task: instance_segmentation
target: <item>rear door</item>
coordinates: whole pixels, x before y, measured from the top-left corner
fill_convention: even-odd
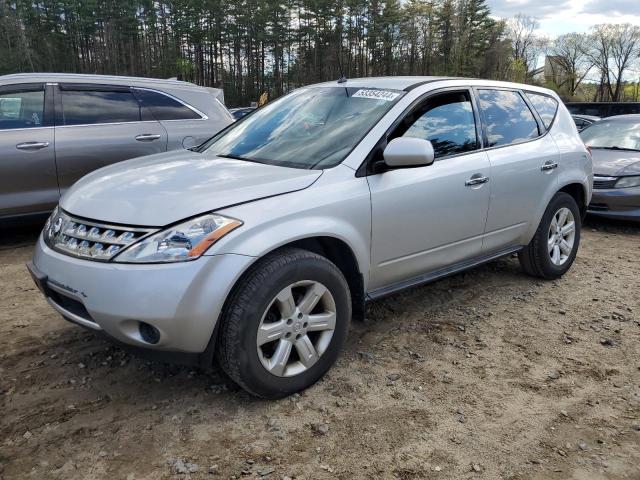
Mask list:
[[[202,143],[210,138],[233,121],[226,109],[212,94],[204,91],[179,91],[175,93],[185,98],[181,99],[170,93],[149,88],[136,87],[133,91],[142,106],[148,110],[155,120],[159,121],[168,133],[168,150],[174,150],[193,147]]]
[[[551,136],[546,134],[545,127],[528,104],[522,92],[517,90],[488,87],[475,90],[483,119],[485,140],[492,171],[492,187],[483,250],[486,254],[509,247],[523,244],[527,242],[526,236],[541,204],[548,196],[548,192],[557,185],[557,170],[560,156],[557,146]]]
[[[129,87],[70,83],[59,85],[56,101],[56,153],[60,186],[62,191],[86,174],[98,168],[114,163],[133,158],[167,151],[167,133],[163,126],[148,113],[140,104]]]
[[[42,212],[53,209],[58,200],[59,194],[56,172],[54,149],[53,105],[52,88],[42,83],[0,86],[0,217],[4,217]]]

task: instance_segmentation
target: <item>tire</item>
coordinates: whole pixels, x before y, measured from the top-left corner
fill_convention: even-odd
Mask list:
[[[255,396],[271,399],[281,398],[303,390],[317,382],[335,362],[345,342],[351,317],[351,299],[348,285],[341,271],[326,258],[305,250],[288,248],[271,254],[260,260],[235,286],[223,310],[216,354],[219,365],[234,382]],[[317,297],[315,307],[308,308]],[[290,352],[285,362],[286,350]],[[331,329],[332,311],[334,321]],[[312,355],[315,350],[317,358]]]
[[[523,270],[530,275],[545,279],[557,279],[566,273],[574,261],[579,246],[581,229],[581,215],[577,204],[572,196],[564,192],[558,192],[551,200],[531,241],[525,248],[518,253],[518,257]],[[573,220],[573,233],[571,237],[571,230],[567,228],[568,235],[560,237],[562,235],[552,223],[558,224],[558,220],[562,221],[563,214],[567,215],[564,225],[565,228]],[[568,253],[566,247],[570,244],[571,248]]]

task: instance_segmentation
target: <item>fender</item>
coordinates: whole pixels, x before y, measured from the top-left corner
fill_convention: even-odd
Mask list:
[[[211,248],[205,255],[236,254],[259,258],[285,245],[299,240],[317,237],[331,237],[341,241],[348,245],[355,257],[366,288],[368,284],[370,267],[371,219],[370,191],[365,178],[355,177],[355,172],[347,167],[340,166],[325,172],[315,184],[303,190],[232,207],[221,210],[218,213],[241,220],[244,224]]]

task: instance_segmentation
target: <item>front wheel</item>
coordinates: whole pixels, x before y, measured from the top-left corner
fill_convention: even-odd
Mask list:
[[[518,255],[522,267],[525,272],[531,275],[546,279],[555,279],[560,277],[568,271],[574,260],[579,246],[581,229],[581,215],[577,204],[572,196],[564,192],[558,192],[552,199],[547,208],[532,240]]]
[[[311,252],[299,249],[286,249],[265,257],[242,279],[230,297],[223,315],[217,353],[220,366],[235,382],[254,395],[265,398],[280,398],[307,388],[320,379],[336,360],[346,338],[351,315],[351,301],[348,285],[340,270],[326,258]]]

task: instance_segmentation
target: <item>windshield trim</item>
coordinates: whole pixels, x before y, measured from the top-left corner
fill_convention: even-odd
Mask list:
[[[352,86],[348,88],[353,88],[369,90],[378,90],[396,93],[399,95],[396,98],[388,102],[389,104],[378,120],[372,123],[369,127],[342,157],[339,161],[319,167],[315,164],[310,164],[287,161],[283,161],[275,162],[269,159],[251,158],[238,158],[239,160],[276,166],[295,168],[309,170],[316,170],[320,171],[337,167],[345,161],[370,133],[375,126],[380,122],[407,93],[403,90],[390,88],[364,87]],[[195,151],[199,153],[206,153],[219,140],[224,136],[228,134],[262,108],[260,107],[228,126],[200,145]],[[306,90],[333,88],[339,88],[346,89],[345,85],[335,85],[320,84],[308,86],[300,87],[273,101],[278,102],[282,101],[296,93]],[[217,156],[224,157],[224,155],[218,155]]]

